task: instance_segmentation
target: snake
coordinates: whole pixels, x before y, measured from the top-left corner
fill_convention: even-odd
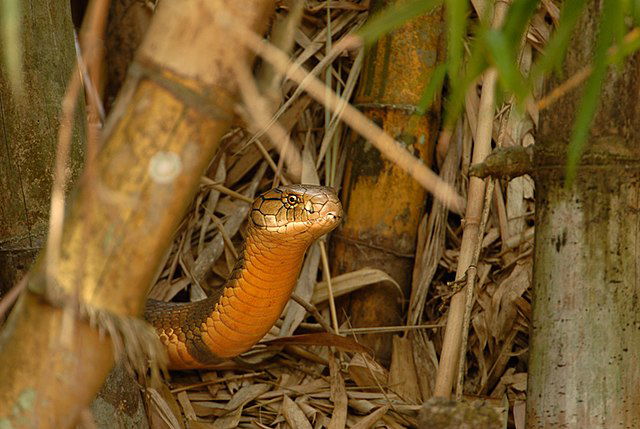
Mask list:
[[[280,317],[295,287],[304,259],[305,252],[313,242],[338,226],[343,216],[342,204],[333,188],[307,184],[279,186],[261,194],[253,201],[248,216],[245,238],[233,269],[225,284],[209,297],[199,301],[184,303],[167,302],[148,299],[143,316],[154,328],[167,353],[169,369],[203,369],[244,353],[264,337]]]

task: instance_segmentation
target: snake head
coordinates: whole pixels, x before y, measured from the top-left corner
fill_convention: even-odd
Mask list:
[[[263,231],[277,233],[279,237],[284,233],[295,236],[307,236],[312,241],[334,229],[340,222],[343,216],[343,209],[335,191],[331,188],[320,186],[319,185],[290,185],[276,187],[260,195],[253,203],[250,215],[250,226]]]

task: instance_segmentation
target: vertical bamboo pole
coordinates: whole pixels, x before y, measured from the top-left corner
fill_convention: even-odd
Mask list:
[[[6,69],[0,73],[0,134],[2,141],[0,150],[0,296],[26,272],[44,243],[47,229],[50,195],[52,183],[51,174],[55,152],[62,98],[65,92],[65,87],[76,60],[69,2],[62,0],[47,1],[39,0],[25,0],[21,2],[22,16],[20,30],[24,62],[22,72],[24,83],[24,90],[21,98],[13,94]],[[84,152],[83,145],[85,137],[84,104],[80,99],[80,106],[75,117],[71,158],[68,168],[72,179],[76,179],[80,174]]]
[[[418,226],[424,212],[426,193],[420,185],[394,164],[386,160],[363,138],[355,136],[349,147],[350,152],[343,184],[343,200],[346,212],[345,221],[334,237],[333,260],[332,265],[339,274],[368,266],[382,268],[402,286],[404,297],[408,299]],[[439,121],[439,99],[433,109],[423,116],[416,115],[415,110],[424,89],[439,60],[440,41],[442,33],[442,10],[412,20],[380,40],[368,51],[355,103],[360,110],[429,166],[431,162]],[[402,319],[402,293],[396,288],[386,283],[373,285],[363,291],[354,293],[345,309],[354,327],[399,325]],[[388,334],[366,335],[358,340],[374,349],[379,359],[387,363],[391,357],[392,335]],[[396,2],[373,1],[372,11]]]
[[[434,396],[449,398],[454,384],[457,371],[462,338],[465,306],[465,288],[454,295],[451,299],[441,354],[435,383]],[[469,180],[469,186],[467,206],[464,218],[464,227],[460,255],[456,272],[456,281],[464,278],[473,259],[474,250],[480,238],[478,234],[483,205],[485,189],[485,180],[472,176]],[[497,71],[492,68],[483,73],[482,90],[478,115],[478,123],[475,135],[472,162],[475,164],[483,162],[491,150],[492,131],[495,108],[495,89],[497,78]],[[501,26],[508,8],[508,1],[496,1],[492,26],[496,28]]]
[[[536,219],[533,308],[527,400],[527,428],[640,428],[640,366],[638,356],[640,349],[640,315],[638,308],[640,289],[638,258],[640,243],[640,111],[637,104],[640,91],[640,55],[638,52],[607,73],[595,117],[574,185],[568,189],[564,183],[568,144],[582,91],[571,92],[542,112],[536,150]],[[593,51],[604,3],[591,1],[577,24],[578,30],[571,40],[563,68],[565,76],[572,76],[581,70]],[[559,79],[549,79],[548,89],[558,87]]]

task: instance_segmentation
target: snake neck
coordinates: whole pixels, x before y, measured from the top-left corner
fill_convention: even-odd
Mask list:
[[[223,358],[236,356],[249,349],[267,333],[280,316],[295,286],[302,264],[305,251],[310,243],[300,240],[285,240],[262,231],[251,231],[234,269],[220,297],[211,307],[211,311],[202,324],[202,341],[215,355]]]
[[[224,289],[243,288],[249,290],[260,290],[269,291],[271,296],[276,297],[284,293],[288,293],[287,300],[295,286],[304,258],[305,252],[309,245],[305,241],[285,240],[272,233],[267,233],[259,230],[250,232],[232,272]]]
[[[286,240],[259,230],[248,231],[246,242],[230,278],[220,293],[204,300],[188,303],[170,303],[148,300],[144,316],[156,329],[169,354],[169,367],[173,369],[204,368],[225,358],[234,357],[248,350],[268,332],[280,316],[295,286],[307,247],[314,240],[303,235],[297,240],[290,237]]]

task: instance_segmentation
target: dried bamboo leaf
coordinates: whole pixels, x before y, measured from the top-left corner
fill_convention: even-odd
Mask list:
[[[385,387],[388,386],[389,380],[389,374],[387,370],[373,359],[364,354],[356,354],[349,363],[348,368],[349,375],[357,385],[363,388],[374,388],[377,390],[379,386]]]
[[[513,406],[513,414],[515,429],[525,429],[526,427],[525,423],[526,411],[526,401],[516,401]]]
[[[358,423],[352,426],[352,429],[367,429],[371,427],[381,419],[388,411],[390,407],[388,404],[379,408],[367,416],[358,421]]]
[[[247,146],[242,152],[237,160],[229,170],[225,180],[223,183],[228,187],[232,187],[238,183],[243,178],[259,163],[262,158],[260,151],[255,146]]]
[[[504,340],[504,342],[498,351],[492,366],[486,378],[481,385],[479,390],[480,394],[486,394],[496,382],[503,373],[511,356],[511,351],[513,348],[513,344],[515,337],[517,334],[517,329],[513,329]]]
[[[228,414],[228,410],[226,410],[224,404],[216,402],[208,401],[198,401],[192,403],[192,407],[196,415],[200,417],[219,417]]]
[[[320,413],[320,411],[315,408],[309,403],[308,398],[301,396],[294,401],[300,408],[303,412],[307,419],[313,422]]]
[[[389,415],[384,415],[382,419],[383,419],[384,423],[391,429],[405,429],[406,427],[398,422],[396,419]]]
[[[189,424],[189,429],[211,429],[211,423],[207,422],[195,421],[191,421]]]
[[[242,407],[238,407],[238,408],[223,416],[216,419],[211,426],[211,429],[233,429],[237,428],[240,421],[243,409]]]
[[[501,282],[498,287],[492,298],[492,310],[490,313],[490,330],[497,341],[502,341],[508,336],[516,319],[517,311],[517,306],[513,303],[531,286],[532,266],[532,262],[529,258],[515,265],[513,270],[508,277]]]
[[[273,44],[285,52],[290,52],[293,46],[294,40],[294,35],[300,23],[302,16],[304,3],[294,1],[287,4],[289,10],[285,17],[280,14],[276,14],[276,19],[272,26],[270,38]],[[282,78],[282,74],[273,69],[269,64],[263,64],[256,78],[259,88],[264,92],[275,102],[280,102],[280,89]]]
[[[408,338],[404,338],[397,336],[393,336],[393,343],[391,363],[389,374],[389,383],[390,389],[409,402],[416,404],[422,403],[421,393],[417,378],[417,372],[414,364],[413,355],[411,347],[412,343]]]
[[[194,266],[192,274],[197,281],[203,281],[210,267],[213,263],[221,255],[224,248],[224,243],[221,234],[217,234],[213,240],[207,244],[196,260]],[[250,204],[238,201],[238,208],[234,215],[229,218],[225,224],[225,230],[229,236],[233,236],[237,231],[244,220],[250,207]],[[266,170],[266,163],[263,162],[246,192],[244,194],[252,199],[255,194],[259,183]]]
[[[303,32],[299,31],[296,32],[296,42],[305,49],[295,59],[296,64],[303,64],[310,58],[315,55],[318,55],[320,61],[324,56],[318,52],[324,47],[327,39],[327,28],[325,27],[314,36],[313,39],[309,39]],[[350,11],[342,15],[332,22],[331,30],[331,34],[334,35],[341,32],[357,18],[361,14],[356,11]]]
[[[230,400],[225,407],[228,410],[234,410],[237,408],[244,406],[244,405],[270,390],[270,386],[266,384],[252,384],[248,386],[241,388]]]
[[[338,297],[350,293],[367,285],[382,282],[388,282],[394,285],[400,290],[398,283],[394,279],[384,272],[380,270],[372,268],[364,268],[359,270],[337,276],[332,278],[333,293],[334,297]],[[325,281],[317,283],[311,302],[315,305],[328,300],[329,296],[327,284]]]
[[[364,49],[360,49],[357,55],[349,74],[343,90],[341,96],[345,104],[334,114],[332,114],[328,130],[324,135],[320,146],[320,150],[318,160],[318,167],[321,160],[323,159],[329,144],[333,139],[339,126],[341,123],[340,118],[345,106],[351,98],[359,78],[364,58]]]
[[[176,417],[181,415],[180,411],[180,407],[169,391],[166,385],[162,384],[159,391],[151,387],[147,387],[147,394],[149,395],[150,403],[150,419],[152,426],[161,428],[164,427],[171,429],[185,429],[181,420]]]
[[[435,377],[438,365],[438,360],[435,348],[433,343],[424,331],[412,331],[408,337],[412,342],[411,350],[412,348],[413,358],[416,370],[416,375],[422,398],[430,398],[433,394],[435,382]]]
[[[205,210],[209,213],[214,213],[220,196],[220,191],[216,189],[210,189],[205,206]],[[219,183],[224,183],[226,176],[226,159],[223,153],[219,160],[213,180]],[[197,255],[200,255],[203,249],[205,237],[210,223],[210,216],[203,216],[202,224],[198,241],[197,251]]]
[[[412,288],[407,319],[409,325],[417,325],[422,317],[430,285],[444,251],[446,218],[448,212],[445,206],[436,200],[433,205],[426,224],[426,229],[423,234],[425,241],[419,244],[420,258],[416,260],[412,278]],[[457,142],[463,137],[459,126],[453,140],[450,145],[443,163],[440,176],[445,183],[454,184],[458,166],[460,161],[460,153]]]
[[[283,399],[282,408],[282,412],[288,424],[293,428],[307,429],[311,429],[312,427],[308,420],[303,412],[295,402],[289,398],[286,394]]]
[[[331,353],[329,361],[330,362],[331,388],[330,397],[334,407],[331,419],[327,427],[329,429],[342,429],[346,426],[347,415],[348,399],[344,381],[341,373],[339,364]]]
[[[317,170],[313,160],[316,154],[311,141],[308,137],[305,142],[302,155],[303,159],[302,158],[303,166],[302,183],[306,183],[310,184],[319,185],[320,181]],[[308,132],[306,136],[309,136]]]
[[[335,347],[343,351],[362,353],[369,353],[372,351],[353,340],[342,336],[329,333],[316,333],[314,334],[304,334],[287,337],[278,338],[266,341],[262,341],[261,344],[272,345],[307,345]]]

